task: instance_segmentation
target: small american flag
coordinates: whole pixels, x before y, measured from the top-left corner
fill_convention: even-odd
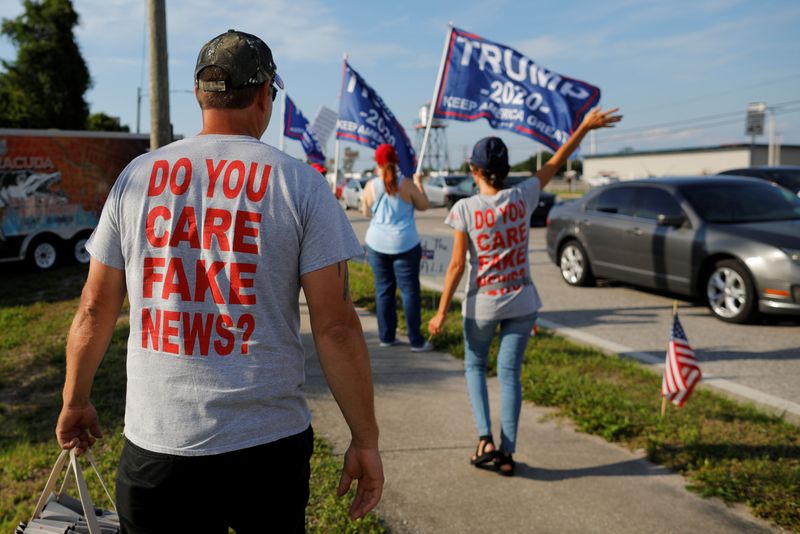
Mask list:
[[[690,345],[676,313],[674,317],[673,325],[666,355],[666,360],[662,385],[662,396],[668,399],[677,406],[682,407],[693,391],[696,384],[700,382],[702,374],[694,353]]]

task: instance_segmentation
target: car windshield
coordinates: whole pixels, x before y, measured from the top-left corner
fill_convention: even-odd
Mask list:
[[[800,191],[800,170],[778,169],[780,170],[772,170],[768,172],[769,178],[782,186],[794,191]]]
[[[741,184],[709,184],[682,187],[681,192],[702,218],[708,222],[717,223],[738,223],[786,220],[800,220],[800,199],[788,191],[773,185],[753,183]]]
[[[370,177],[362,178],[359,179],[359,183],[360,183],[362,190],[366,185],[373,177],[371,175]]]
[[[471,177],[465,176],[450,176],[444,178],[445,182],[447,186],[453,187],[460,191],[467,193],[471,192],[473,187],[473,183]]]

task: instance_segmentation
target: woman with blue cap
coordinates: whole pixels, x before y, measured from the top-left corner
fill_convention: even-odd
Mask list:
[[[589,112],[569,139],[533,177],[512,188],[504,188],[504,181],[510,169],[507,148],[499,137],[484,138],[475,145],[470,160],[470,169],[479,188],[478,194],[457,202],[444,221],[455,230],[452,258],[445,277],[445,286],[437,313],[428,324],[429,332],[434,336],[442,331],[448,308],[468,262],[468,286],[462,307],[467,389],[479,437],[477,448],[470,461],[475,467],[492,468],[504,476],[513,476],[515,464],[513,458],[522,399],[520,373],[524,353],[541,304],[539,296],[531,277],[528,259],[529,220],[538,203],[539,194],[579,145],[586,133],[596,128],[611,127],[622,118],[613,109],[605,112],[598,109]],[[501,440],[499,450],[495,447],[492,436],[486,377],[488,352],[499,325],[500,343],[497,362],[497,372],[501,390]]]

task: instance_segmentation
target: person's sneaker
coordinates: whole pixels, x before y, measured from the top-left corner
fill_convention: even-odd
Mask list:
[[[431,342],[426,340],[423,345],[422,345],[418,347],[414,347],[412,346],[410,350],[416,353],[429,352],[434,350],[434,346]]]
[[[400,341],[396,339],[390,342],[386,342],[380,341],[379,346],[383,348],[395,346],[401,344],[401,341]]]

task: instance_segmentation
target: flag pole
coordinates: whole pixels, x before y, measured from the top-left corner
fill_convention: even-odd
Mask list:
[[[340,147],[340,141],[337,133],[335,137],[335,145],[334,168],[334,176],[333,183],[331,186],[334,191],[339,180],[338,171],[339,167]],[[338,96],[339,101],[341,101],[342,93],[342,87],[344,83],[344,76],[346,71],[346,67],[345,65],[348,59],[349,55],[345,52],[343,55],[343,70],[342,79]],[[339,102],[339,106],[341,107],[341,102]],[[337,123],[338,121],[338,112],[337,114]]]
[[[286,91],[282,91],[281,106],[281,112],[280,114],[281,118],[280,127],[279,150],[284,152],[285,146],[285,124],[286,102]]]
[[[437,78],[429,110],[429,114],[426,118],[426,128],[424,134],[422,143],[418,157],[418,161],[416,173],[420,173],[422,169],[423,163],[434,115],[434,111],[436,107],[436,101],[441,85],[448,51],[453,30],[453,22],[448,23],[448,30],[437,76]]]
[[[666,397],[662,395],[661,417],[663,418],[665,416],[667,405],[667,401]],[[677,300],[673,300],[673,311],[672,309],[673,323],[678,311],[678,307],[679,305]]]

